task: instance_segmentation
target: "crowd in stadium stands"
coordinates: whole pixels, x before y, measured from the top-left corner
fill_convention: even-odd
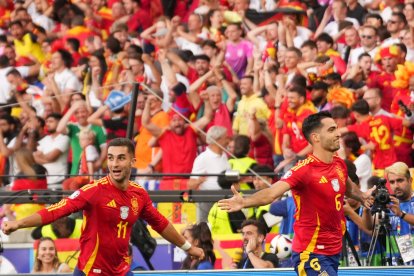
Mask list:
[[[250,171],[284,173],[313,151],[301,132],[302,121],[311,114],[321,111],[330,110],[342,135],[339,156],[352,162],[362,191],[366,191],[372,176],[385,177],[384,170],[399,161],[413,168],[414,102],[414,0],[169,0],[0,0],[0,182],[4,190],[49,189],[76,190],[105,172],[107,143],[113,138],[127,136],[128,114],[135,113],[133,125],[136,145],[136,172],[144,174],[157,173],[195,173],[191,178],[163,177],[156,189],[166,190],[189,189],[207,190],[228,189],[231,183],[220,177],[197,175],[205,173],[218,174],[230,169],[245,173]],[[268,212],[284,218],[282,226],[274,230],[291,236],[294,210],[293,198],[288,197],[271,205],[230,215],[210,203],[198,203],[197,208],[197,222],[209,221],[213,235],[240,232],[242,223],[246,218],[255,218],[267,223],[270,231]],[[0,215],[10,220],[27,216],[45,206],[37,204],[5,204]],[[256,178],[243,177],[239,184],[240,189],[262,189],[275,180],[267,176],[259,186]],[[119,91],[121,100],[130,98],[133,89],[139,89],[136,111],[127,100],[114,103],[111,96],[114,90]],[[198,266],[187,259],[184,267]],[[346,211],[358,213],[360,206],[351,205],[356,210]]]

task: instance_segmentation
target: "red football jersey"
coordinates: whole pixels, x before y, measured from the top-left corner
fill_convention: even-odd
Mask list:
[[[396,129],[400,128],[402,124],[402,120],[397,118],[393,118],[381,115],[379,116],[371,117],[360,124],[356,124],[347,126],[348,130],[355,132],[358,136],[364,138],[367,142],[371,141],[376,144],[372,159],[375,169],[383,169],[391,165],[397,161],[396,155],[394,147],[393,137],[393,133]]]
[[[303,149],[308,145],[308,143],[304,136],[302,132],[302,124],[305,118],[312,114],[316,113],[317,111],[313,104],[309,101],[304,104],[295,112],[289,109],[282,115],[285,123],[283,129],[283,134],[288,134],[290,137],[290,146],[292,150],[296,153],[300,152]]]
[[[162,232],[168,224],[168,220],[157,211],[153,206],[148,194],[144,189],[132,181],[126,191],[122,191],[114,186],[108,177],[103,178],[85,186],[75,192],[69,197],[45,209],[38,212],[42,218],[43,224],[47,224],[59,218],[70,214],[79,210],[83,210],[84,217],[82,234],[80,240],[80,255],[78,261],[77,267],[87,275],[124,275],[129,271],[130,265],[130,257],[128,251],[131,229],[136,220],[139,218],[146,220],[157,232]]]
[[[334,255],[339,253],[342,248],[342,236],[345,230],[345,219],[343,209],[344,196],[346,189],[347,169],[344,161],[335,155],[333,162],[328,164],[321,161],[313,155],[309,155],[305,160],[299,162],[280,179],[290,185],[296,206],[294,229],[294,237],[292,250],[299,253],[305,251],[323,255]]]

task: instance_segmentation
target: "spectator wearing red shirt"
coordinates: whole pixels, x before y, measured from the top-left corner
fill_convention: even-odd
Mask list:
[[[285,161],[287,162],[291,160],[285,169],[294,165],[294,163],[298,157],[304,157],[311,152],[312,147],[311,147],[303,135],[302,130],[302,124],[304,119],[310,115],[318,112],[310,100],[306,100],[306,91],[304,87],[296,86],[287,91],[287,98],[288,108],[281,117],[284,118],[285,124],[283,130],[283,138],[282,149]]]
[[[363,148],[372,150],[372,158],[375,169],[384,169],[397,161],[393,140],[392,139],[394,131],[400,127],[402,123],[402,119],[393,118],[380,115],[374,117],[369,114],[369,104],[364,100],[359,100],[354,103],[351,109],[357,122],[356,124],[350,125],[340,129],[341,134],[352,130],[360,137],[364,139],[367,143]]]
[[[156,125],[150,121],[150,105],[154,98],[149,97],[146,102],[142,117],[142,124],[156,139],[163,152],[162,161],[163,173],[191,173],[193,164],[197,154],[197,135],[199,130],[205,128],[212,118],[212,113],[210,104],[206,101],[205,103],[206,109],[203,117],[194,122],[190,126],[186,125],[186,122],[181,114],[177,114],[175,110],[170,110],[170,121],[169,128],[163,129]],[[165,179],[160,185],[160,189],[167,190],[176,188],[179,189],[187,189],[187,183],[181,183],[182,187],[174,187],[174,181],[171,179]]]
[[[124,6],[128,15],[127,18],[126,23],[130,32],[135,32],[140,33],[151,26],[153,21],[149,13],[143,9],[141,7],[141,1],[139,0],[123,0]]]
[[[369,77],[367,81],[367,86],[370,88],[378,88],[382,91],[383,97],[382,107],[387,111],[390,111],[393,98],[394,98],[395,94],[394,88],[393,88],[391,83],[396,79],[394,74],[397,69],[397,65],[399,56],[399,52],[398,47],[393,45],[389,47],[381,49],[379,54],[381,71],[378,75],[374,75]]]

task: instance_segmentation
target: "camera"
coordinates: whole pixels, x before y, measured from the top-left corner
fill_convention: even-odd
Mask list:
[[[377,187],[376,192],[372,195],[374,195],[374,203],[371,209],[371,213],[374,214],[378,212],[383,212],[381,211],[390,212],[387,208],[387,204],[391,202],[390,195],[388,190],[386,187],[386,179],[382,178],[380,178],[377,183]]]

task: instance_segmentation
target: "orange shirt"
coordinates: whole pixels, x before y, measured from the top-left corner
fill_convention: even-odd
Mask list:
[[[136,138],[137,144],[135,151],[136,162],[135,164],[136,168],[141,169],[146,168],[151,161],[153,156],[159,151],[159,147],[148,147],[148,143],[152,136],[150,132],[145,128],[141,126],[140,133]],[[161,128],[166,128],[169,124],[169,117],[167,113],[163,111],[160,111],[151,118],[151,122]],[[161,163],[160,161],[157,167],[156,165],[156,171],[161,171]]]

